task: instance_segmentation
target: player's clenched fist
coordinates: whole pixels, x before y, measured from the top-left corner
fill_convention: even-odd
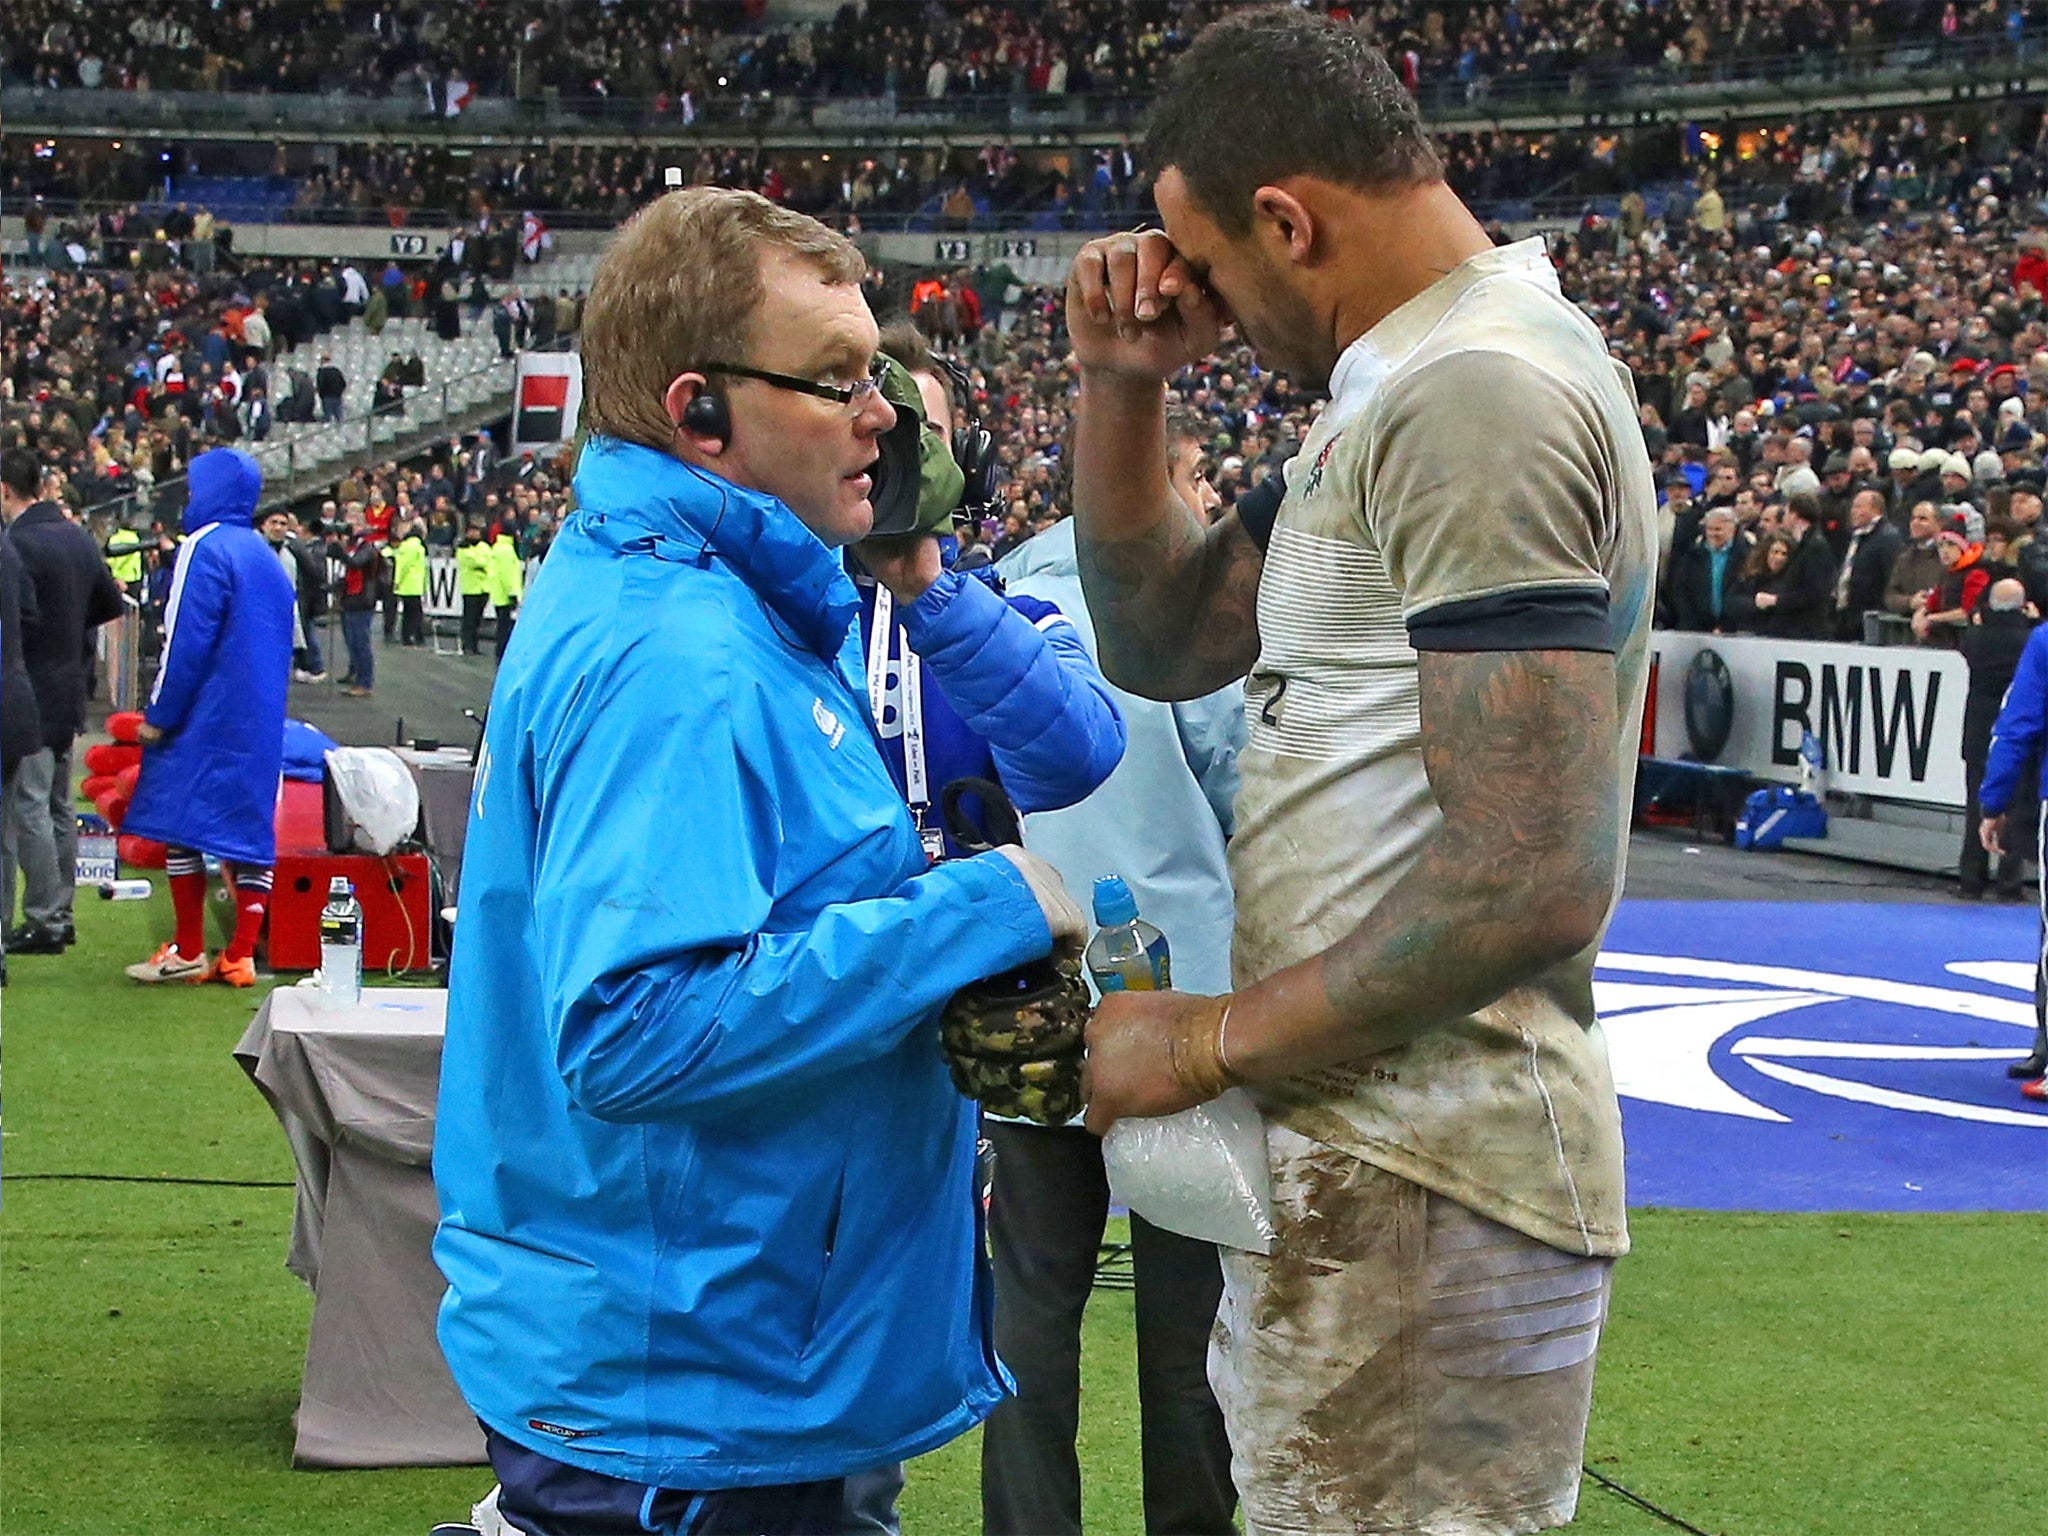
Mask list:
[[[1067,322],[1077,360],[1084,370],[1161,379],[1212,354],[1230,321],[1228,310],[1201,283],[1162,231],[1145,231],[1106,236],[1089,242],[1076,256],[1067,279]]]

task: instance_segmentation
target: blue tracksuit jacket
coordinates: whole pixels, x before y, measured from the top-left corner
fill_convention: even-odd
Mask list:
[[[522,609],[520,639],[498,674],[467,832],[435,1147],[444,1353],[472,1409],[496,1431],[544,1456],[632,1481],[691,1490],[823,1479],[911,1457],[957,1436],[989,1411],[1002,1393],[973,1190],[975,1113],[952,1089],[936,1038],[936,1010],[960,986],[1048,953],[1051,935],[1023,879],[998,855],[928,866],[869,719],[853,587],[838,559],[782,505],[638,446],[592,438],[575,479],[577,501]]]
[[[295,597],[275,552],[251,524],[261,489],[261,470],[251,456],[234,449],[216,449],[194,458],[189,471],[190,495],[166,613],[163,652],[145,718],[166,733],[163,744],[147,748],[123,832],[201,851],[241,865],[268,866],[275,862],[275,808],[281,774]]]

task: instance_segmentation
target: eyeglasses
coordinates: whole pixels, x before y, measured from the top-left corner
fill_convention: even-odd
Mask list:
[[[720,374],[760,381],[773,387],[832,401],[844,406],[862,403],[879,389],[883,378],[883,366],[878,360],[865,376],[847,385],[834,385],[792,375],[742,365],[719,363],[704,364],[701,371],[707,374]]]

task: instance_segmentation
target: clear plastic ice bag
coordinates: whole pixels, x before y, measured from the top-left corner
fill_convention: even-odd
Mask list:
[[[1169,1117],[1121,1119],[1111,1126],[1102,1147],[1112,1196],[1154,1225],[1185,1236],[1268,1255],[1274,1236],[1271,1215],[1271,1183],[1264,1121],[1245,1090],[1232,1088],[1213,1101]]]

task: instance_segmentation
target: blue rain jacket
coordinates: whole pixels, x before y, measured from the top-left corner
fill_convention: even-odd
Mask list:
[[[442,1217],[434,1252],[448,1284],[438,1331],[453,1375],[476,1414],[505,1437],[561,1462],[655,1486],[696,1490],[831,1478],[927,1452],[982,1419],[1002,1394],[973,1189],[975,1112],[952,1088],[936,1040],[936,1011],[962,985],[1049,953],[1050,932],[1022,878],[998,855],[929,866],[879,748],[867,707],[853,588],[839,560],[783,506],[650,450],[599,437],[587,444],[575,482],[576,502],[522,608],[520,642],[498,672],[466,837],[434,1160]]]
[[[903,687],[905,646],[919,658],[920,693],[930,808],[925,824],[940,829],[939,796],[944,785],[963,776],[999,780],[1019,813],[1066,807],[1084,798],[1110,776],[1125,752],[1125,724],[1114,695],[1077,630],[1051,601],[1001,594],[993,573],[947,571],[915,602],[892,610],[879,730],[884,756],[900,788],[908,789]],[[863,656],[877,655],[873,632],[878,586],[863,573],[854,573],[860,595]],[[965,852],[948,831],[944,840],[949,857]]]
[[[295,596],[275,552],[251,526],[261,489],[261,470],[253,458],[239,450],[215,449],[192,459],[189,501],[166,609],[163,653],[144,718],[165,733],[164,743],[144,749],[137,787],[121,831],[251,866],[275,864],[275,811],[282,765]]]
[[[284,729],[283,748],[283,776],[292,780],[315,783],[325,782],[325,755],[340,745],[310,723],[287,718]]]
[[[2041,760],[2044,730],[2048,728],[2048,624],[2035,629],[2024,648],[1993,729],[1992,741],[1978,798],[1979,807],[1985,816],[2005,815],[2026,769]]]

